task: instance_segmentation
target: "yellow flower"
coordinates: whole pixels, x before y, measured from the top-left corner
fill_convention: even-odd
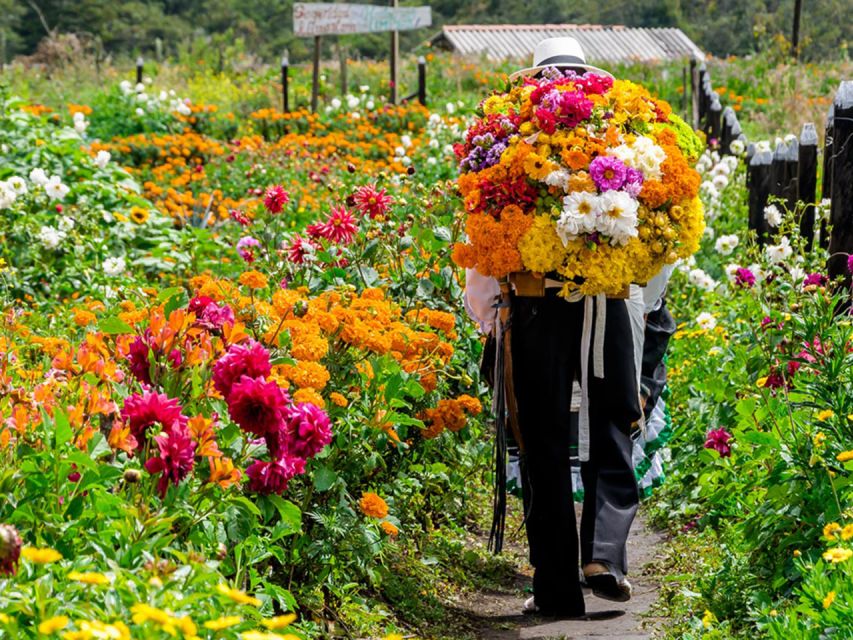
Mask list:
[[[403,636],[400,634],[395,634],[390,634],[385,637],[384,640],[403,640]]]
[[[262,603],[259,599],[248,595],[244,592],[236,589],[231,588],[222,583],[217,586],[219,593],[240,604],[248,604],[256,607],[260,607]]]
[[[279,616],[270,619],[262,620],[260,623],[268,629],[277,630],[285,628],[295,621],[297,616],[293,613]]]
[[[83,573],[77,572],[72,572],[68,574],[68,579],[92,585],[105,585],[111,583],[111,579],[104,574],[92,572]]]
[[[826,596],[823,601],[823,608],[828,609],[834,601],[836,595],[835,591],[830,591]]]
[[[147,209],[137,206],[133,206],[130,211],[130,218],[134,223],[141,224],[145,223],[149,217],[149,213]]]
[[[817,432],[813,439],[813,443],[815,447],[820,447],[824,445],[826,439],[826,435],[822,432]]]
[[[778,616],[778,612],[776,609],[772,609],[769,613],[770,617],[774,617]]]
[[[853,551],[839,547],[835,547],[824,552],[823,559],[833,564],[837,564],[845,561],[853,555]]]
[[[268,285],[268,280],[265,275],[255,270],[247,271],[240,275],[239,280],[240,284],[254,290],[266,288]]]
[[[817,420],[821,421],[823,422],[835,416],[834,411],[828,409],[820,411],[817,415]]]
[[[240,624],[243,620],[238,616],[226,616],[220,618],[204,622],[203,626],[208,629],[215,630],[221,630]]]
[[[63,558],[62,554],[52,549],[46,548],[42,548],[24,547],[21,552],[22,557],[31,562],[38,564],[47,564],[55,562]]]
[[[797,558],[802,556],[802,552],[798,549],[795,549],[793,552],[793,556]]]
[[[823,533],[824,537],[829,538],[834,538],[837,533],[841,530],[841,526],[837,523],[828,523],[823,529]]]
[[[853,460],[853,450],[850,450],[839,453],[836,457],[838,461],[843,463],[848,461]]]
[[[756,386],[760,388],[764,387],[768,379],[768,377],[767,376],[759,378],[756,382]]]
[[[6,614],[0,613],[0,624],[5,624],[9,623],[10,619]]]
[[[68,617],[64,616],[56,616],[41,622],[38,627],[39,632],[44,635],[50,635],[68,626],[70,621]]]
[[[270,632],[258,631],[248,631],[241,634],[241,638],[244,640],[300,640],[296,635],[290,634],[282,635]]]
[[[713,613],[709,610],[705,610],[702,620],[703,628],[710,628],[712,624],[716,619]]]

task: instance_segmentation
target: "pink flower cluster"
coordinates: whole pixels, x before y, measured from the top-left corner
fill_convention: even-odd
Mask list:
[[[196,325],[212,333],[220,334],[226,325],[233,325],[235,321],[234,311],[226,304],[219,305],[212,298],[205,296],[197,296],[191,300],[188,306],[188,310],[196,315]]]
[[[730,443],[732,439],[732,435],[722,428],[709,430],[706,435],[706,440],[703,448],[716,450],[722,457],[727,457],[731,455],[731,450]]]
[[[348,210],[342,206],[337,207],[333,207],[330,214],[324,222],[320,222],[309,225],[306,230],[309,236],[315,239],[321,238],[334,243],[347,245],[351,242],[358,230],[358,224],[356,220]]]
[[[288,192],[280,185],[275,185],[267,188],[264,195],[264,206],[271,214],[277,214],[281,212],[290,199]]]
[[[214,387],[225,397],[231,419],[245,432],[264,439],[271,461],[256,460],[246,469],[250,490],[260,493],[283,493],[290,479],[304,472],[307,460],[320,452],[332,439],[330,421],[326,412],[310,403],[294,403],[286,392],[275,383],[266,379],[271,370],[269,354],[263,346],[254,341],[244,345],[233,345],[213,366]]]

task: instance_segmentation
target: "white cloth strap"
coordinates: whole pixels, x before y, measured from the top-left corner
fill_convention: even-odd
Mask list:
[[[595,296],[583,296],[584,310],[580,349],[581,369],[581,393],[579,417],[578,444],[578,451],[579,461],[589,461],[590,437],[590,424],[589,407],[590,403],[589,368],[590,351],[592,347],[593,373],[595,378],[604,379],[604,343],[606,323],[606,297],[603,293]]]

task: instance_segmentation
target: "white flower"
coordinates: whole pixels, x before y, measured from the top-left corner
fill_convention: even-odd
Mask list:
[[[63,200],[70,190],[70,188],[62,183],[59,176],[53,175],[50,178],[44,186],[44,188],[48,196],[53,200]]]
[[[182,100],[177,106],[176,110],[180,115],[184,116],[188,116],[193,112],[187,103]]]
[[[365,108],[368,110],[373,110],[375,107],[375,102],[372,100],[368,100],[365,104]]]
[[[431,113],[428,122],[431,126],[436,126],[440,124],[441,122],[441,117],[439,114],[435,113]]]
[[[137,93],[141,93],[145,91],[145,87],[144,83],[137,83],[135,86],[135,90]]]
[[[112,277],[118,276],[124,272],[126,268],[126,264],[123,257],[110,257],[105,259],[103,265],[103,270],[106,275]]]
[[[805,277],[805,270],[798,266],[794,266],[789,269],[789,272],[794,283],[800,283]]]
[[[452,145],[448,144],[446,145],[445,145],[443,149],[443,153],[446,155],[454,155],[454,150]]]
[[[733,235],[725,235],[718,238],[715,245],[716,251],[722,255],[726,256],[731,254],[738,245],[739,243],[739,239],[737,235],[731,234]]]
[[[95,164],[102,170],[106,167],[109,162],[111,158],[110,152],[103,150],[99,150],[94,160]]]
[[[563,207],[561,215],[556,224],[557,233],[565,244],[582,233],[591,233],[596,230],[597,218],[601,210],[601,203],[600,198],[593,194],[586,192],[575,192],[563,198]]]
[[[370,88],[369,85],[361,85],[360,84],[359,89],[361,93],[365,93],[369,91]]]
[[[712,314],[708,312],[702,312],[697,316],[696,321],[700,328],[704,330],[713,330],[716,326],[716,320]]]
[[[727,176],[722,174],[717,174],[712,180],[713,185],[719,190],[724,189],[729,184],[729,180]]]
[[[712,278],[703,270],[699,268],[694,268],[688,272],[688,281],[696,287],[706,291],[712,291],[717,287],[717,282]]]
[[[820,201],[817,206],[818,216],[819,220],[825,221],[829,221],[830,217],[831,209],[831,201],[829,198],[825,198]]]
[[[728,176],[731,170],[727,163],[722,162],[713,167],[711,173],[715,176],[721,175]]]
[[[36,185],[41,186],[45,185],[48,181],[48,177],[43,169],[39,168],[35,168],[30,172],[29,177],[30,181]]]
[[[457,107],[451,102],[447,102],[446,107],[445,106],[447,113],[452,115],[455,111]]]
[[[787,237],[782,237],[781,241],[779,245],[770,245],[765,248],[766,253],[771,263],[778,264],[785,262],[793,253],[790,243]]]
[[[136,108],[135,113],[138,116],[144,116],[145,114],[144,110],[141,108]]]
[[[403,156],[400,161],[403,166],[407,166],[411,165],[412,161],[410,157],[406,156]]]
[[[352,112],[351,114],[350,112],[350,117],[355,120],[360,119],[361,116],[359,112]]]
[[[58,225],[60,231],[64,233],[72,230],[75,225],[75,221],[71,218],[67,216],[63,216],[59,218]]]
[[[735,156],[739,156],[743,154],[745,150],[745,146],[742,140],[737,139],[730,142],[730,150]]]
[[[732,263],[726,266],[724,270],[726,274],[728,280],[733,283],[735,279],[735,275],[740,267],[738,264]]]
[[[6,182],[0,182],[0,210],[10,208],[15,202],[17,195],[13,189]]]
[[[410,136],[406,134],[405,134],[400,137],[400,140],[403,147],[407,149],[411,147],[412,145],[412,140]]]
[[[120,82],[119,87],[122,92],[122,93],[127,94],[131,92],[132,88],[132,84],[128,80],[124,80]]]
[[[16,196],[18,196],[26,194],[28,190],[26,182],[22,177],[18,176],[12,176],[5,181],[6,186],[14,192]]]
[[[427,160],[427,164],[431,166],[433,166],[437,164],[437,162],[436,158],[432,157],[428,157]]]
[[[565,191],[567,189],[570,176],[570,173],[564,169],[558,169],[548,174],[545,179],[545,182],[548,186],[557,187]]]
[[[438,149],[440,145],[439,141],[435,138],[431,138],[428,143],[428,146],[433,149]]]
[[[774,227],[778,227],[781,223],[783,219],[782,213],[779,210],[773,203],[764,207],[764,217],[769,226]]]
[[[57,248],[66,235],[57,229],[49,226],[42,226],[39,231],[38,236],[39,241],[48,249],[53,249]]]
[[[330,104],[332,108],[336,110],[340,108],[342,105],[342,101],[338,98],[336,97],[331,100]]]
[[[602,233],[610,237],[612,241],[620,245],[626,245],[630,238],[638,236],[638,214],[639,202],[623,191],[608,191],[599,197],[601,213],[598,217],[597,229]]]
[[[703,232],[703,236],[713,240],[715,236],[715,232],[713,228],[710,225],[706,226]]]
[[[348,96],[347,103],[348,109],[353,110],[357,108],[360,104],[359,99],[354,96]]]
[[[145,92],[141,92],[137,94],[136,99],[139,102],[147,102],[149,98],[147,94]],[[139,86],[137,87],[141,86],[143,85],[137,85]]]
[[[710,199],[714,199],[719,196],[719,192],[717,188],[712,181],[706,181],[701,183],[700,190],[705,197]]]
[[[403,146],[397,146],[395,149],[395,155],[398,157],[402,157],[406,155],[406,152]]]

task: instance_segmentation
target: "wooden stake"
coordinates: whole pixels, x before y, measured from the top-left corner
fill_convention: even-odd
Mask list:
[[[797,60],[799,56],[799,42],[800,28],[802,9],[802,0],[795,0],[791,45],[793,59]]]
[[[318,103],[320,62],[321,40],[321,36],[315,36],[314,41],[313,66],[312,85],[311,107],[312,113],[317,113]]]
[[[337,50],[339,61],[340,88],[342,97],[348,93],[347,61],[346,51],[340,42],[340,37],[337,40]]]
[[[398,98],[398,78],[399,48],[399,31],[392,31],[390,38],[390,81],[389,102],[396,105]],[[391,5],[395,10],[399,5],[399,0],[391,0]]]
[[[822,175],[821,198],[828,199],[831,197],[832,184],[832,171],[833,163],[832,159],[833,149],[832,141],[834,122],[834,105],[830,105],[825,126],[825,133],[822,166]],[[822,218],[821,222],[820,241],[820,246],[826,250],[829,245],[829,236],[826,218]]]
[[[800,136],[799,159],[797,181],[797,199],[806,204],[800,223],[800,235],[805,238],[808,251],[812,249],[814,240],[815,206],[817,174],[817,160],[818,138],[814,123],[806,123],[803,128]]]
[[[748,176],[749,192],[748,197],[749,219],[748,223],[749,229],[756,231],[758,244],[762,245],[766,243],[767,237],[767,224],[764,217],[764,212],[770,191],[771,165],[773,161],[773,153],[769,151],[756,151],[750,161],[748,169]]]
[[[829,249],[828,272],[830,280],[843,275],[845,286],[849,289],[851,278],[848,269],[848,254],[853,253],[853,81],[842,81],[834,102],[832,181],[830,223],[832,227]]]

